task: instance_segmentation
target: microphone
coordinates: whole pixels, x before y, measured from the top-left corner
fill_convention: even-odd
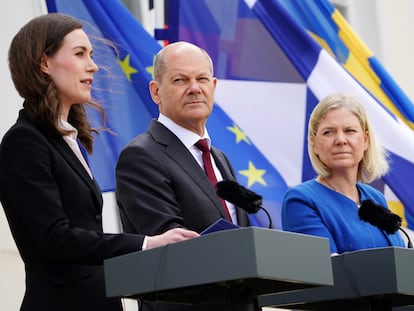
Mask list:
[[[361,202],[358,212],[360,219],[369,223],[372,225],[376,226],[388,234],[394,234],[397,230],[401,230],[407,238],[408,242],[407,247],[409,248],[413,248],[411,240],[408,234],[401,228],[402,220],[400,216],[392,212],[388,209],[376,203],[371,200],[365,200]]]
[[[246,188],[234,181],[228,180],[224,180],[216,183],[216,189],[218,196],[227,201],[241,208],[250,214],[256,213],[261,209],[266,213],[269,220],[269,228],[272,229],[273,227],[271,217],[269,213],[266,209],[262,207],[262,196]]]

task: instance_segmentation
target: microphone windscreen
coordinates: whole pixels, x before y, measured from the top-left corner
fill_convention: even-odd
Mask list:
[[[401,227],[402,221],[401,217],[382,206],[376,203],[371,200],[365,200],[361,202],[358,212],[360,219],[380,228],[382,230],[389,234],[393,234]]]
[[[216,183],[216,189],[218,196],[227,201],[243,209],[249,213],[257,213],[261,207],[262,203],[262,197],[256,193],[242,186],[234,181],[228,180],[224,180]]]

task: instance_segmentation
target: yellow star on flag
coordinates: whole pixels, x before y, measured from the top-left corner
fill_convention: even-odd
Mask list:
[[[130,65],[130,56],[128,53],[124,59],[125,60],[120,60],[119,58],[118,62],[120,65],[122,69],[128,80],[129,81],[131,81],[131,75],[138,72],[138,70],[134,68]]]
[[[251,161],[249,161],[248,169],[246,170],[241,170],[238,172],[242,175],[246,176],[248,179],[248,188],[252,186],[255,182],[257,182],[265,186],[267,185],[265,181],[262,176],[266,173],[266,170],[261,169],[257,169]]]
[[[150,66],[146,67],[146,71],[150,74],[152,79],[154,79],[154,69],[153,64]],[[155,57],[155,55],[153,58],[154,61]]]
[[[146,70],[151,76],[153,80],[154,78],[154,73],[153,66],[148,66],[147,68],[146,66]]]
[[[235,134],[236,138],[236,143],[239,143],[240,141],[244,141],[248,144],[250,144],[250,142],[246,135],[237,125],[236,125],[234,123],[232,127],[227,127],[228,130]]]

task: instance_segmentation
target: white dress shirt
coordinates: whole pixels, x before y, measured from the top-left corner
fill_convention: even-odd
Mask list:
[[[77,157],[91,178],[92,179],[94,178],[93,177],[90,169],[82,153],[78,144],[77,139],[78,132],[76,128],[75,128],[70,124],[64,120],[60,120],[60,124],[63,129],[71,131],[70,135],[63,136],[63,138]]]
[[[178,138],[190,152],[203,170],[204,170],[204,166],[202,158],[202,151],[194,145],[201,139],[207,138],[210,148],[211,146],[211,141],[206,128],[205,128],[203,137],[201,137],[193,132],[184,128],[180,126],[170,119],[164,115],[160,113],[158,121],[166,127],[178,137]],[[225,201],[229,211],[233,223],[237,225],[237,219],[236,210],[235,206],[231,203]],[[214,157],[211,156],[212,163],[215,175],[216,175],[217,181],[222,181],[223,178],[214,160]]]

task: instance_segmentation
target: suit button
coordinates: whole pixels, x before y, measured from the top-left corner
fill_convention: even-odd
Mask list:
[[[103,219],[102,218],[101,215],[96,215],[96,221],[99,222]]]

